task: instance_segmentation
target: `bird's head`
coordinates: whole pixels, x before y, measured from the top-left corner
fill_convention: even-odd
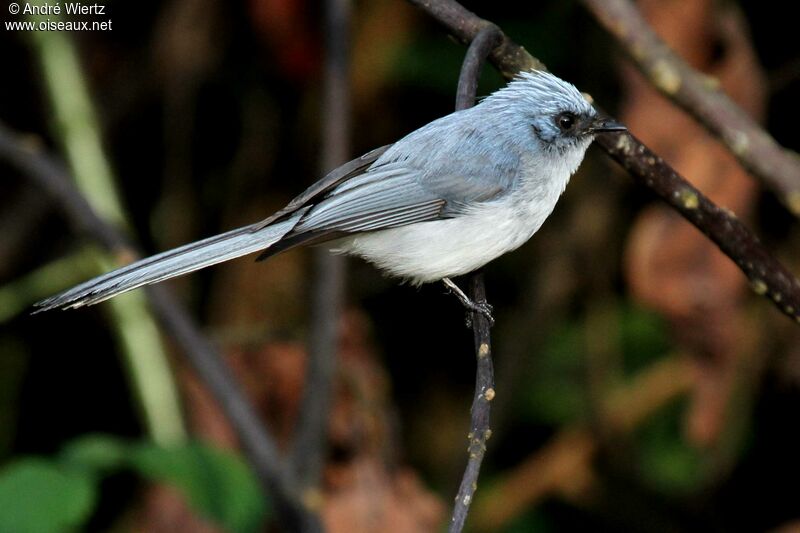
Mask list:
[[[626,129],[622,124],[600,114],[574,86],[547,72],[539,71],[521,73],[505,87],[486,99],[486,103],[499,106],[503,110],[502,114],[513,121],[519,127],[528,129],[540,146],[550,152],[562,155],[571,150],[585,151],[596,133],[611,131],[622,131]]]

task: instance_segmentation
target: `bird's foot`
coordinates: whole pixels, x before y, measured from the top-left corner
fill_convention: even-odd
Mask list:
[[[472,327],[472,313],[478,313],[484,316],[488,321],[490,326],[494,325],[495,321],[492,315],[493,307],[485,301],[480,301],[476,302],[470,299],[453,281],[448,278],[443,278],[442,281],[448,290],[457,297],[460,302],[468,311],[466,317],[466,323],[467,327]]]
[[[464,305],[470,310],[466,313],[465,322],[467,327],[472,328],[472,313],[475,312],[484,316],[487,320],[490,327],[494,325],[495,321],[492,314],[493,308],[491,305],[484,301],[476,302],[470,300],[468,304]]]

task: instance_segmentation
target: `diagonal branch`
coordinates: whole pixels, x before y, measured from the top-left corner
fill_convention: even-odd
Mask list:
[[[767,187],[776,192],[779,198],[794,215],[800,217],[800,155],[783,147],[730,99],[718,86],[716,80],[696,71],[665,44],[652,29],[631,0],[582,0],[585,6],[608,32],[614,36],[639,69],[661,93],[688,112],[714,135],[720,138],[745,169],[760,179]]]
[[[298,530],[297,524],[313,522],[317,519],[306,510],[298,499],[295,480],[283,463],[274,439],[263,425],[253,407],[242,393],[239,385],[215,348],[199,331],[186,312],[164,286],[157,285],[146,288],[151,304],[166,332],[179,344],[190,363],[216,399],[235,431],[245,453],[264,489],[274,497],[288,530]],[[108,251],[120,258],[130,259],[138,255],[136,251],[116,228],[99,217],[73,184],[67,171],[61,163],[0,123],[0,159],[7,161],[35,184],[59,206],[76,231],[88,235]]]
[[[715,242],[724,253],[733,260],[749,279],[754,292],[769,297],[780,310],[800,323],[800,281],[774,257],[732,212],[716,205],[631,134],[615,137],[607,135],[598,136],[597,142],[615,160],[668,204]]]
[[[596,143],[626,169],[636,182],[652,190],[715,243],[747,276],[756,294],[768,297],[781,312],[800,323],[800,282],[763,246],[755,235],[731,212],[715,205],[703,195],[663,160],[631,134],[598,134]],[[435,18],[460,40],[467,42],[474,38],[480,29],[491,23],[480,18],[453,0],[408,0]],[[542,67],[540,63],[506,36],[501,35],[502,55],[495,53],[489,57],[498,70],[507,78],[522,70]]]
[[[495,395],[493,362],[491,356],[490,322],[486,316],[479,312],[474,311],[471,319],[474,335],[477,362],[475,391],[471,411],[471,423],[468,438],[469,443],[468,447],[469,459],[455,501],[449,532],[456,533],[462,531],[476,489],[480,469],[486,450],[486,444],[491,435],[490,422],[491,402]],[[466,109],[474,105],[477,87],[481,69],[488,55],[501,41],[501,33],[496,26],[489,24],[480,29],[468,48],[459,77],[456,101],[456,110]],[[472,301],[477,303],[486,302],[485,286],[482,272],[471,274],[469,291]]]

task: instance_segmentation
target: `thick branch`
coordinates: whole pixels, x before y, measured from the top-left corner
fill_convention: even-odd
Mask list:
[[[295,483],[289,471],[283,465],[275,441],[261,423],[255,411],[241,391],[240,387],[219,354],[193,323],[186,312],[163,285],[147,286],[147,292],[152,306],[165,330],[179,344],[190,363],[216,399],[238,436],[245,453],[263,486],[275,499],[286,523],[291,524],[308,523],[310,515],[297,499]],[[63,164],[0,123],[0,158],[7,161],[38,186],[60,207],[77,232],[86,234],[118,258],[130,260],[139,255],[116,228],[100,218],[73,184]]]
[[[719,88],[716,80],[696,71],[666,45],[652,29],[631,0],[583,0],[584,4],[608,32],[612,34],[641,71],[660,92],[687,111],[713,134],[721,139],[743,166],[777,194],[780,199],[795,216],[800,216],[800,156],[795,152],[784,148],[743,111]]]
[[[468,447],[469,459],[455,501],[454,508],[449,529],[451,533],[462,531],[476,489],[480,469],[486,450],[486,444],[491,435],[490,422],[491,402],[495,395],[493,366],[491,354],[490,322],[484,314],[476,311],[472,313],[472,322],[477,360],[475,392],[471,409],[471,423],[468,438],[469,443]],[[478,33],[471,43],[464,60],[459,78],[456,102],[456,110],[466,109],[474,104],[481,68],[490,52],[501,42],[502,34],[494,25],[486,25]],[[486,302],[485,286],[482,272],[471,274],[469,291],[471,299],[477,303]]]
[[[664,161],[633,136],[628,134],[606,134],[597,135],[597,144],[624,167],[637,182],[651,189],[712,240],[750,279],[753,290],[758,294],[770,298],[778,309],[800,323],[800,282],[772,255],[734,214],[713,204]],[[453,0],[408,0],[423,9],[445,26],[450,32],[463,40],[471,40],[477,33],[476,28],[482,28],[490,23],[469,12]],[[512,51],[501,58],[494,54],[489,58],[506,77],[511,77],[514,73],[540,63],[532,58],[526,58],[527,52],[503,35],[504,50]],[[664,177],[665,181],[655,180],[656,176]]]

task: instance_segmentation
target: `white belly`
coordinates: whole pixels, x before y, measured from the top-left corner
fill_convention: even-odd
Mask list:
[[[337,241],[333,247],[334,251],[361,256],[389,274],[406,279],[416,284],[430,282],[471,272],[503,254],[515,249],[527,241],[540,226],[551,210],[552,206],[538,216],[531,216],[523,211],[505,206],[489,205],[469,214],[450,219],[432,221],[356,235]]]

